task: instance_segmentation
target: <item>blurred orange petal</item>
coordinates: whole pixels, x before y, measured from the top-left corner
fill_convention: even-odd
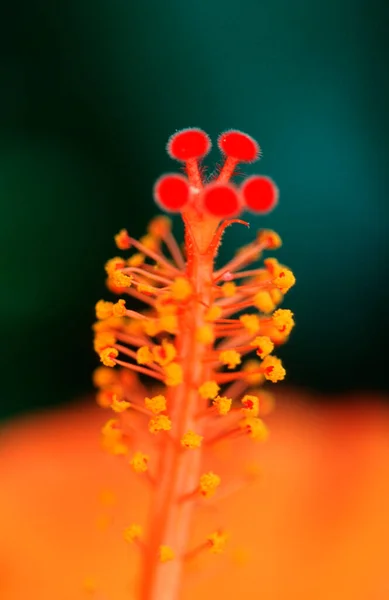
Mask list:
[[[213,502],[196,512],[194,542],[223,525],[230,534],[228,549],[222,557],[206,554],[188,567],[182,600],[247,597],[266,600],[386,600],[389,596],[389,410],[379,399],[369,396],[354,398],[352,403],[315,404],[300,394],[285,393],[279,397],[276,411],[268,420],[271,434],[267,443],[256,446],[261,475],[257,481],[228,498]],[[82,406],[27,418],[8,425],[2,433],[0,456],[0,597],[5,600],[84,600],[133,600],[138,562],[137,551],[124,543],[123,531],[128,524],[144,520],[147,507],[147,488],[123,461],[102,452],[99,447],[99,432],[106,416],[103,410]],[[240,452],[225,450],[215,454],[214,461],[224,465],[224,472],[233,472],[244,453],[243,446]]]

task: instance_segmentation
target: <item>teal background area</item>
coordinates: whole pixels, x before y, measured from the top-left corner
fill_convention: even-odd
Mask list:
[[[245,171],[271,175],[281,188],[281,204],[269,217],[251,219],[253,229],[267,226],[280,232],[285,244],[276,256],[294,269],[298,282],[284,304],[295,312],[297,327],[282,355],[290,383],[325,391],[388,389],[386,370],[389,289],[388,276],[388,167],[389,151],[388,4],[384,1],[338,0],[310,2],[304,0],[176,1],[82,0],[25,0],[1,6],[0,57],[0,267],[1,391],[0,412],[3,416],[66,401],[91,389],[90,374],[97,361],[91,349],[95,301],[105,296],[103,263],[116,253],[112,237],[122,226],[140,236],[155,211],[151,194],[153,183],[162,172],[177,169],[163,149],[169,135],[178,128],[198,125],[215,139],[219,131],[235,127],[252,134],[263,148],[263,160]],[[239,226],[225,236],[224,257],[250,238]],[[212,152],[209,163],[219,158]]]

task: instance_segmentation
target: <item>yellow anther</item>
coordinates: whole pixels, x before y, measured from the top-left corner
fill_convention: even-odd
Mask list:
[[[147,397],[144,400],[146,408],[155,414],[158,414],[162,412],[166,411],[166,400],[165,396],[161,395],[158,395],[151,398]]]
[[[209,545],[209,548],[212,553],[219,554],[223,552],[227,541],[228,537],[226,533],[218,532],[218,531],[211,534],[207,537],[207,541]]]
[[[128,267],[139,267],[144,264],[145,259],[145,255],[141,253],[137,252],[139,253],[134,253],[131,257],[127,259],[127,263]]]
[[[204,473],[200,478],[199,489],[201,495],[206,498],[212,497],[215,493],[220,484],[221,480],[219,476],[212,472]]]
[[[219,306],[214,304],[207,310],[204,316],[205,321],[212,322],[213,322],[221,317],[222,313],[222,308]]]
[[[101,366],[101,367],[96,368],[93,374],[93,385],[98,388],[103,388],[108,387],[112,385],[117,382],[117,375],[116,371],[106,367]]]
[[[131,543],[138,539],[142,537],[143,533],[143,528],[138,524],[133,524],[131,525],[125,529],[124,534],[124,538],[126,542]]]
[[[171,293],[174,300],[178,301],[182,301],[186,300],[191,296],[192,292],[192,287],[189,281],[186,277],[177,277],[173,282],[170,287]]]
[[[102,408],[107,408],[111,407],[114,393],[113,392],[106,389],[99,391],[96,395],[96,401],[98,405]]]
[[[228,369],[233,369],[238,365],[241,363],[241,357],[240,353],[235,350],[231,349],[232,350],[225,350],[219,353],[219,359],[222,364],[227,365]]]
[[[201,445],[203,438],[204,437],[192,431],[189,431],[185,433],[181,439],[181,445],[186,448],[191,449],[199,448]]]
[[[175,346],[171,343],[164,339],[161,345],[154,346],[152,350],[152,355],[155,362],[159,365],[164,366],[172,362],[176,356],[177,352]]]
[[[266,244],[267,249],[279,249],[282,245],[282,241],[279,235],[275,232],[271,230],[262,230],[258,232],[257,241],[261,244]]]
[[[220,388],[216,382],[217,381],[211,380],[203,383],[198,389],[198,391],[201,397],[205,399],[212,399],[216,397],[220,389]]]
[[[201,326],[196,330],[196,339],[197,341],[206,345],[211,344],[213,343],[215,338],[213,328],[214,327],[210,324],[206,324]]]
[[[245,417],[240,423],[240,427],[248,433],[249,437],[257,441],[265,441],[268,436],[268,431],[263,421],[256,417]]]
[[[102,435],[102,444],[105,449],[112,454],[117,455],[124,455],[128,453],[128,448],[123,441],[122,437],[122,432],[119,426],[117,419],[110,419],[103,427],[101,431]]]
[[[236,284],[233,282],[227,282],[221,286],[221,290],[224,297],[231,297],[235,295],[236,293]]]
[[[112,402],[111,407],[113,411],[117,413],[121,413],[127,410],[131,405],[131,403],[127,401],[119,399],[117,395],[115,393],[112,398]]]
[[[123,319],[112,316],[102,321],[98,321],[94,323],[92,328],[96,333],[107,332],[112,332],[112,329],[121,328],[123,324]]]
[[[147,365],[153,362],[153,355],[149,347],[147,346],[142,346],[137,350],[136,355],[136,360],[139,365]]]
[[[175,558],[175,554],[173,550],[170,546],[165,545],[161,545],[159,549],[159,557],[161,562],[167,562],[172,560]]]
[[[121,269],[125,268],[126,264],[125,260],[123,258],[119,257],[115,257],[111,259],[105,264],[105,269],[107,273],[110,277],[119,269]]]
[[[160,325],[159,319],[148,319],[146,320],[139,321],[139,322],[142,326],[145,333],[151,337],[155,336],[160,332],[162,328]]]
[[[283,299],[283,295],[280,289],[276,288],[272,288],[270,291],[269,289],[269,293],[274,304],[277,305],[281,303]]]
[[[155,236],[150,233],[148,233],[140,238],[139,240],[142,245],[146,248],[153,251],[157,251],[159,246],[159,242],[156,238]]]
[[[120,299],[116,302],[118,303],[113,304],[112,310],[114,318],[115,317],[123,317],[126,313],[125,301],[124,299]]]
[[[106,347],[111,347],[117,342],[113,334],[109,332],[100,332],[95,335],[94,340],[94,349],[99,355]]]
[[[143,282],[139,282],[135,285],[137,285],[137,289],[138,291],[147,295],[153,295],[153,294],[156,290],[156,288],[150,284]]]
[[[239,317],[240,321],[245,329],[251,334],[255,335],[255,334],[259,332],[260,328],[260,320],[258,316],[254,314],[244,314]]]
[[[113,304],[114,303],[101,300],[95,305],[96,317],[96,318],[100,320],[104,320],[109,318],[111,317],[113,313],[112,308],[113,310]]]
[[[115,348],[111,347],[106,347],[108,348],[105,348],[99,353],[101,362],[107,367],[113,367],[117,364],[116,363],[114,359],[118,356],[118,352]]]
[[[171,294],[167,293],[163,293],[158,296],[155,301],[155,308],[160,316],[167,315],[175,315],[177,312],[177,304],[173,300]]]
[[[125,250],[130,248],[131,244],[130,238],[126,229],[122,229],[119,233],[114,236],[114,239],[117,247],[122,250]]]
[[[225,396],[216,396],[213,401],[213,405],[217,410],[217,412],[221,415],[226,415],[230,411],[232,403],[232,399]]]
[[[293,314],[291,310],[285,309],[278,309],[273,313],[272,318],[273,323],[278,330],[286,336],[289,335],[295,323],[294,324]]]
[[[296,281],[295,277],[292,271],[285,267],[280,269],[276,276],[273,280],[273,282],[284,295],[291,287],[293,287]]]
[[[265,379],[264,374],[258,371],[261,367],[261,362],[255,359],[250,359],[244,363],[243,367],[243,371],[247,374],[246,377],[246,381],[251,385],[258,385],[262,383]]]
[[[271,353],[274,349],[274,345],[272,341],[269,337],[265,336],[258,336],[252,341],[250,345],[256,348],[256,352],[259,357],[263,359]]]
[[[165,384],[168,386],[176,386],[182,383],[183,379],[183,372],[182,367],[179,363],[173,362],[163,367],[165,375]]]
[[[132,277],[125,274],[121,271],[115,271],[111,276],[112,281],[114,285],[120,288],[123,288],[130,287],[133,279]]]
[[[270,355],[265,358],[262,363],[261,368],[263,372],[266,379],[274,383],[282,380],[285,378],[286,372],[282,365],[281,361],[279,358]]]
[[[148,469],[149,456],[139,451],[134,454],[134,455],[130,461],[130,464],[135,472],[138,473],[143,473],[147,471]]]
[[[158,320],[160,329],[172,334],[176,334],[178,329],[178,322],[177,317],[176,315],[172,315],[168,314],[170,315],[162,315]]]
[[[257,396],[248,394],[242,398],[241,402],[243,406],[242,411],[245,415],[253,417],[257,417],[259,413],[259,400]]]
[[[149,233],[158,238],[164,238],[171,230],[171,219],[162,215],[154,218],[150,221],[148,228]]]
[[[270,313],[275,309],[275,305],[269,292],[265,290],[259,290],[255,295],[253,299],[253,304],[262,312],[266,314]]]
[[[171,420],[165,415],[158,415],[149,421],[149,423],[148,427],[150,432],[155,434],[161,431],[169,431],[171,428]]]

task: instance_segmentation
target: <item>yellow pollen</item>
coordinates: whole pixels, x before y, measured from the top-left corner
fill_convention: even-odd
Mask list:
[[[293,312],[287,309],[279,309],[274,312],[272,316],[272,320],[276,328],[281,332],[287,336],[289,335],[294,325]]]
[[[271,230],[262,230],[258,232],[257,241],[261,244],[266,244],[267,249],[279,249],[282,245],[282,241],[279,235],[275,232]]]
[[[207,324],[199,327],[196,331],[196,339],[197,341],[206,345],[211,344],[214,342],[214,335],[213,326],[209,324]]]
[[[242,398],[241,402],[243,406],[242,411],[242,412],[248,416],[255,417],[257,417],[259,413],[259,400],[257,396],[247,394]]]
[[[222,313],[222,309],[220,306],[216,305],[212,305],[206,312],[204,317],[205,321],[212,322],[213,322],[221,317]]]
[[[108,332],[100,332],[102,333],[97,333],[94,338],[94,348],[96,352],[100,354],[104,349],[108,347],[112,347],[115,344],[116,340],[113,334]]]
[[[225,350],[221,352],[220,351],[219,358],[220,362],[225,365],[227,365],[228,369],[233,369],[238,365],[241,363],[241,355],[235,350]]]
[[[275,305],[273,301],[269,292],[265,290],[259,290],[255,295],[253,299],[253,304],[262,312],[266,314],[271,313],[275,309]]]
[[[142,245],[146,248],[153,251],[157,251],[159,246],[159,242],[156,238],[155,236],[150,233],[148,233],[140,238],[139,240]]]
[[[126,542],[131,543],[138,539],[142,536],[143,532],[143,528],[138,524],[133,524],[131,525],[125,529],[124,534],[124,538]]]
[[[149,456],[139,451],[134,454],[134,455],[130,461],[130,464],[135,472],[138,473],[143,473],[147,471],[148,467]]]
[[[272,341],[269,337],[265,336],[258,336],[252,341],[250,345],[256,348],[256,352],[259,357],[263,359],[271,353],[274,349],[274,345]]]
[[[142,320],[140,323],[143,328],[144,332],[151,337],[153,337],[158,334],[161,330],[161,325],[160,327],[159,319],[150,319],[146,320]]]
[[[115,348],[109,347],[108,347],[104,349],[99,353],[101,362],[107,367],[114,367],[116,363],[115,364],[114,358],[118,357],[118,352]]]
[[[123,317],[126,313],[125,301],[124,299],[120,299],[116,302],[118,303],[113,304],[112,310],[114,318],[115,317]]]
[[[105,269],[107,273],[110,277],[119,269],[125,268],[126,265],[125,260],[120,257],[115,257],[109,260],[108,260],[106,264],[105,265]]]
[[[265,441],[268,436],[268,431],[263,421],[256,417],[245,417],[240,423],[240,427],[247,432],[250,438],[257,441]]]
[[[221,480],[219,476],[212,472],[205,473],[200,478],[199,490],[201,495],[206,498],[212,497],[215,493],[220,484]]]
[[[246,377],[246,381],[251,385],[259,385],[263,382],[265,378],[263,373],[258,372],[261,367],[261,362],[255,359],[250,359],[245,362],[243,367],[243,371],[247,374]]]
[[[170,315],[163,315],[158,319],[159,323],[160,329],[172,334],[176,334],[178,329],[178,322],[177,317],[176,315],[172,315],[168,314]]]
[[[216,396],[213,401],[213,405],[216,407],[217,411],[220,415],[226,415],[230,411],[232,403],[232,399],[225,396]]]
[[[198,389],[198,391],[201,397],[205,399],[213,399],[218,393],[220,389],[220,388],[214,379],[203,383]]]
[[[129,259],[128,257],[127,263],[128,267],[139,267],[144,264],[145,259],[145,255],[141,253],[137,252],[139,253],[134,253]]]
[[[186,300],[191,296],[192,292],[192,287],[188,279],[184,277],[177,277],[173,282],[170,287],[171,293],[173,298],[178,301],[182,301]]]
[[[171,420],[165,415],[158,415],[149,421],[149,423],[148,427],[150,432],[154,434],[159,432],[162,431],[169,431],[171,428]]]
[[[275,383],[284,379],[286,374],[286,372],[282,365],[281,360],[274,356],[267,356],[263,361],[261,366],[261,370],[262,370],[266,379],[271,381],[271,382]]]
[[[166,386],[176,386],[182,383],[183,379],[183,372],[182,367],[178,362],[173,362],[165,366],[164,365],[165,381]]]
[[[110,419],[103,427],[101,431],[102,435],[102,442],[103,448],[112,454],[117,455],[124,455],[128,453],[128,448],[122,440],[122,433],[117,419]]]
[[[276,276],[273,280],[273,282],[284,295],[292,287],[293,287],[296,281],[295,277],[292,271],[285,267],[279,270]]]
[[[138,291],[147,295],[151,295],[155,292],[156,288],[149,284],[143,282],[139,282],[138,284],[137,282],[137,287]]]
[[[113,304],[114,303],[101,300],[100,301],[96,303],[95,308],[96,314],[96,318],[100,320],[104,320],[110,318],[112,315]]]
[[[114,394],[112,400],[112,402],[111,407],[113,411],[117,413],[121,413],[127,410],[131,405],[131,403],[124,400],[120,400],[117,396],[118,395]]]
[[[161,545],[159,549],[159,555],[160,561],[164,563],[172,560],[175,558],[175,554],[173,550],[170,546],[165,545]]]
[[[153,362],[153,355],[149,347],[147,346],[142,346],[137,350],[136,355],[136,360],[139,365],[147,365]]]
[[[108,387],[112,385],[117,382],[117,375],[116,371],[106,367],[101,366],[96,368],[93,374],[93,384],[95,387],[102,388]]]
[[[126,275],[120,271],[116,271],[112,274],[111,279],[115,286],[123,288],[130,287],[133,279],[131,276]]]
[[[189,432],[185,433],[181,440],[181,445],[184,447],[191,449],[199,448],[204,437],[192,431],[187,431]]]
[[[154,236],[158,238],[164,238],[171,230],[171,219],[163,215],[158,216],[153,218],[150,222],[148,226],[148,231]]]
[[[131,245],[130,238],[126,229],[122,229],[119,233],[114,236],[114,239],[117,247],[122,250],[126,250],[130,248]]]
[[[175,346],[171,343],[164,339],[161,345],[154,346],[152,350],[152,354],[155,362],[161,366],[165,366],[173,361],[177,354]]]
[[[165,396],[161,395],[158,395],[151,398],[147,397],[144,399],[146,408],[155,414],[158,414],[162,412],[166,411],[166,400]]]
[[[239,317],[240,321],[245,329],[251,334],[255,334],[259,332],[260,328],[260,321],[258,316],[254,314],[244,314]]]
[[[235,295],[236,293],[236,284],[233,282],[227,282],[221,286],[222,293],[224,297],[231,297]]]
[[[207,541],[209,544],[210,552],[217,554],[223,553],[228,537],[226,533],[218,532],[214,532],[207,537]]]

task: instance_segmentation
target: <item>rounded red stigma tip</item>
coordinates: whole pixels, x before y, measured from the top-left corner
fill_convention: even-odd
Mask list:
[[[213,216],[220,218],[224,218],[236,216],[241,210],[241,206],[238,194],[235,188],[229,184],[211,184],[205,188],[203,195],[203,205],[206,211]]]
[[[157,204],[161,206],[164,210],[172,212],[178,212],[188,203],[190,194],[189,184],[187,180],[183,175],[173,174],[167,174],[158,179],[154,187],[154,198]]]
[[[196,128],[188,128],[177,132],[170,137],[167,146],[167,151],[171,158],[184,162],[190,159],[198,159],[204,157],[209,151],[211,147],[211,142],[209,137],[203,130]]]
[[[255,161],[259,158],[260,150],[258,143],[250,136],[237,130],[230,130],[219,135],[218,142],[219,149],[226,155],[236,159],[240,162],[249,163]]]
[[[270,178],[263,176],[252,176],[245,180],[241,188],[241,192],[247,209],[257,213],[265,214],[271,211],[276,205],[278,201],[278,189],[274,183]]]

